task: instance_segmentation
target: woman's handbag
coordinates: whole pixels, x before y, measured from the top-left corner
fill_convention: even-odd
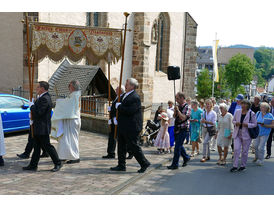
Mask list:
[[[208,132],[210,137],[217,135],[216,134],[216,126],[208,127],[206,123],[207,132]],[[206,119],[206,110],[205,112],[205,121]]]
[[[207,128],[207,132],[208,132],[210,137],[216,135],[216,127],[214,126],[210,127],[205,127]]]
[[[250,134],[251,139],[256,139],[258,137],[259,133],[259,127],[257,123],[257,126],[253,128],[248,128],[249,136]],[[251,113],[250,111],[250,115],[249,124],[251,120]],[[258,117],[258,116],[260,112],[257,114],[257,119]]]

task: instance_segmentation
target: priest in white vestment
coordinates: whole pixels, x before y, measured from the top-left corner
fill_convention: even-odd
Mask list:
[[[80,162],[79,147],[79,136],[81,125],[80,113],[81,103],[81,97],[80,84],[78,80],[74,80],[70,82],[69,87],[70,94],[67,98],[63,99],[57,99],[55,108],[51,119],[52,123],[51,136],[52,138],[57,139],[58,143],[57,150],[58,155],[61,160],[66,160],[66,164],[78,163]]]
[[[3,125],[2,126],[1,112],[0,114],[0,166],[4,166],[4,161],[2,156],[6,154],[4,140]]]

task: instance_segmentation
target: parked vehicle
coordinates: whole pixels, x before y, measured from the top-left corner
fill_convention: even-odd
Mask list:
[[[29,104],[29,100],[26,99],[18,96],[7,94],[0,93],[0,109],[3,125],[4,134],[5,133],[13,132],[17,131],[28,130],[30,126],[30,120],[29,115],[30,111]]]

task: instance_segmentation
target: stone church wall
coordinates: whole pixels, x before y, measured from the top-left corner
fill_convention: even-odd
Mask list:
[[[0,92],[7,93],[11,93],[13,88],[18,88],[19,86],[23,86],[23,28],[23,24],[20,22],[23,18],[23,12],[0,12],[0,26],[1,30],[0,35],[1,44],[0,51],[0,73],[1,71],[0,80]]]

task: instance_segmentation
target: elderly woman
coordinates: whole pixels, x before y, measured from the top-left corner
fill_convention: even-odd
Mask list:
[[[263,164],[264,155],[265,151],[266,143],[268,139],[269,135],[271,131],[271,128],[274,128],[274,120],[273,116],[270,112],[270,105],[267,103],[263,102],[260,106],[260,111],[256,113],[257,118],[257,122],[259,126],[259,134],[257,138],[256,137],[254,145],[255,147],[255,159],[252,161],[258,163],[258,165],[262,166]]]
[[[242,100],[241,105],[241,109],[235,111],[234,117],[233,119],[233,123],[235,126],[234,131],[232,136],[234,140],[234,151],[233,166],[230,171],[233,172],[238,171],[242,171],[246,170],[246,165],[248,157],[248,152],[251,141],[252,140],[249,134],[248,129],[249,128],[253,128],[257,126],[257,124],[256,115],[251,110],[251,103],[247,100]],[[238,170],[238,165],[240,154],[241,152],[241,165],[239,169]]]
[[[0,166],[4,166],[4,161],[2,156],[5,155],[6,152],[5,151],[4,136],[2,123],[1,114],[0,112]]]
[[[190,122],[191,127],[190,131],[190,135],[192,146],[192,151],[191,156],[193,157],[195,154],[195,147],[197,151],[196,155],[197,154],[199,154],[199,143],[198,143],[200,128],[200,121],[202,116],[203,110],[199,108],[198,107],[198,103],[196,100],[192,100],[191,103],[192,111],[191,109]]]
[[[79,136],[81,125],[80,113],[81,103],[81,98],[80,83],[76,80],[72,80],[68,86],[70,94],[66,99],[58,99],[56,102],[56,106],[52,118],[52,126],[51,137],[56,138],[58,142],[57,152],[61,160],[66,160],[66,164],[80,163],[79,150]]]
[[[231,144],[232,135],[234,128],[234,126],[232,122],[233,118],[232,114],[228,113],[228,106],[224,103],[219,104],[220,112],[221,112],[218,117],[218,126],[217,145],[219,155],[219,159],[217,163],[219,165],[225,165],[226,163],[226,158],[228,153],[228,149]],[[222,159],[222,157],[223,151],[222,153],[222,148],[224,148],[224,155]]]
[[[216,136],[216,123],[217,115],[215,111],[213,111],[213,104],[211,100],[209,99],[208,98],[205,102],[205,110],[203,113],[202,119],[201,122],[203,125],[202,129],[203,143],[203,158],[199,161],[204,162],[210,160],[210,151],[209,144],[211,139],[215,134]]]

